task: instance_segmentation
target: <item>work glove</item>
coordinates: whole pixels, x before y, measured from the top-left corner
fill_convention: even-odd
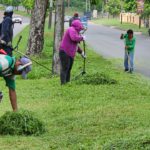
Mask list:
[[[3,97],[3,93],[1,91],[0,93],[0,102],[1,102]]]
[[[82,58],[86,59],[86,55],[83,50],[81,54]]]
[[[86,41],[86,36],[84,35],[82,35],[83,39],[83,41]]]
[[[4,40],[0,40],[0,44],[6,45],[6,42]]]
[[[12,43],[11,42],[12,41],[8,42],[7,46],[12,47]]]

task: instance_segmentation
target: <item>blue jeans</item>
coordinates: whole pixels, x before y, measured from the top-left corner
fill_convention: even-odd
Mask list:
[[[134,67],[134,51],[130,51],[132,52],[125,50],[124,64],[124,66],[126,70],[130,70],[133,71]]]

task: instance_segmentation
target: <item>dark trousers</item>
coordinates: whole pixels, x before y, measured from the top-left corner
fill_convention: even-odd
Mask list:
[[[71,70],[73,65],[74,59],[66,54],[64,51],[60,51],[59,53],[60,59],[61,68],[60,72],[60,76],[61,84],[66,84],[64,83],[70,82]]]

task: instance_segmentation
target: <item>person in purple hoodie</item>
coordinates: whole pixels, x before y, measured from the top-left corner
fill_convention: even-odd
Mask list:
[[[79,20],[75,20],[74,22],[73,20],[71,27],[68,28],[65,33],[62,40],[60,45],[60,49],[59,53],[60,59],[61,68],[60,73],[61,84],[64,84],[70,81],[70,77],[72,66],[73,66],[74,58],[76,54],[76,52],[80,53],[83,58],[85,58],[86,57],[84,53],[78,45],[79,43],[85,39],[84,36],[80,35],[80,30],[81,32],[84,28],[82,24]]]

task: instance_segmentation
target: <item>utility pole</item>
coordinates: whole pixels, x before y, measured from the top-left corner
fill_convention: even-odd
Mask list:
[[[70,0],[67,0],[68,4],[68,9],[70,6]]]
[[[123,22],[123,15],[122,17],[123,9],[123,1],[122,0],[120,1],[121,5],[120,3],[121,7],[121,17],[120,15],[121,19],[121,25]]]
[[[50,5],[48,6],[50,6],[49,10],[50,8],[49,16],[48,29],[50,29],[52,24],[52,17],[53,5],[53,0],[50,0]]]
[[[88,10],[88,0],[86,0],[86,13]]]
[[[89,11],[91,11],[91,4],[90,0],[89,1]]]

